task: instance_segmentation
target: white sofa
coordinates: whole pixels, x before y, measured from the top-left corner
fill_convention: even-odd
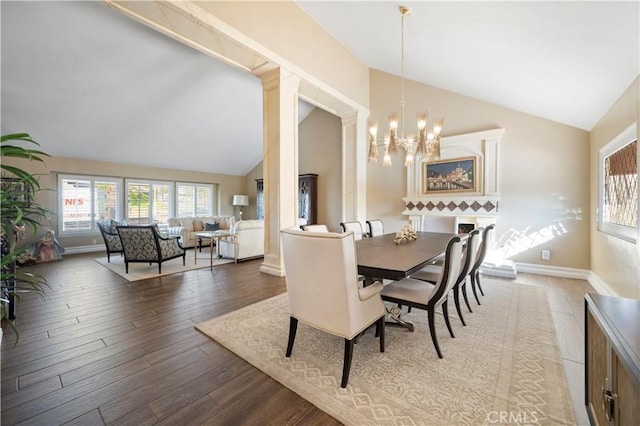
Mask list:
[[[240,260],[264,256],[264,220],[239,220],[231,229],[231,233],[235,235],[235,242],[237,245],[237,259]],[[234,258],[235,254],[234,237],[219,239],[219,249],[222,256],[228,258]]]
[[[206,230],[206,224],[219,224],[219,230],[224,230],[228,231],[233,227],[236,222],[234,216],[214,216],[212,217],[185,217],[169,218],[166,230],[169,235],[180,237],[180,241],[183,247],[193,247],[197,245],[197,238],[193,235],[197,232],[202,232]]]

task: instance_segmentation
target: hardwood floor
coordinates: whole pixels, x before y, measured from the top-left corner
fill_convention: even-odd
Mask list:
[[[52,286],[45,301],[25,293],[18,307],[19,343],[14,346],[14,334],[5,325],[2,346],[2,424],[138,425],[157,424],[165,425],[216,424],[331,425],[339,422],[194,329],[197,323],[286,291],[284,279],[259,273],[260,260],[225,265],[131,283],[92,260],[98,253],[67,255],[64,260],[36,265],[32,270],[45,275]],[[591,290],[587,282],[520,274],[517,282],[547,287],[574,402],[583,412],[582,353],[582,295]],[[492,278],[483,277],[483,288],[489,292]],[[576,413],[580,425],[585,418]]]

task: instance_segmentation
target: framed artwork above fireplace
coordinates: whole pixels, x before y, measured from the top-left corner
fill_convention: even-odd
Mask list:
[[[425,195],[456,192],[474,192],[478,190],[477,185],[477,178],[476,156],[460,158],[453,158],[431,163],[423,163],[422,176],[422,193]]]

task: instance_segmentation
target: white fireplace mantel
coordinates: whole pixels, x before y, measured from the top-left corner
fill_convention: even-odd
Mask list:
[[[429,217],[439,220],[444,217],[455,218],[454,223],[465,221],[483,223],[494,221],[499,214],[499,204],[500,200],[499,147],[501,138],[506,129],[496,129],[486,131],[443,137],[441,141],[441,160],[448,160],[473,157],[476,159],[476,190],[468,192],[439,192],[435,194],[427,193],[423,190],[423,161],[416,161],[413,167],[407,169],[407,196],[402,198],[406,209],[401,213],[407,215],[415,229],[422,230]]]

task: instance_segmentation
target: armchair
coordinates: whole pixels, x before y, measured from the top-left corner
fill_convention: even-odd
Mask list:
[[[165,261],[179,257],[181,257],[185,266],[185,250],[181,245],[177,237],[161,237],[158,232],[156,225],[145,225],[143,226],[117,226],[116,228],[121,241],[125,260],[126,273],[128,273],[129,262],[141,262],[158,263],[158,273],[161,273],[161,265]]]
[[[286,229],[281,231],[283,256],[286,274],[286,281],[290,310],[290,326],[286,357],[291,356],[296,333],[298,320],[315,328],[343,338],[345,343],[343,369],[341,387],[346,387],[349,375],[355,338],[372,324],[376,323],[376,334],[380,339],[380,352],[384,352],[384,329],[385,307],[380,297],[383,284],[377,283],[360,289],[358,285],[355,241],[352,232],[344,234],[304,231],[296,229]]]
[[[107,253],[108,262],[110,262],[110,253],[120,253],[122,256],[123,250],[122,245],[116,229],[115,228],[115,224],[118,222],[106,220],[102,220],[96,222],[99,229],[103,238]]]

